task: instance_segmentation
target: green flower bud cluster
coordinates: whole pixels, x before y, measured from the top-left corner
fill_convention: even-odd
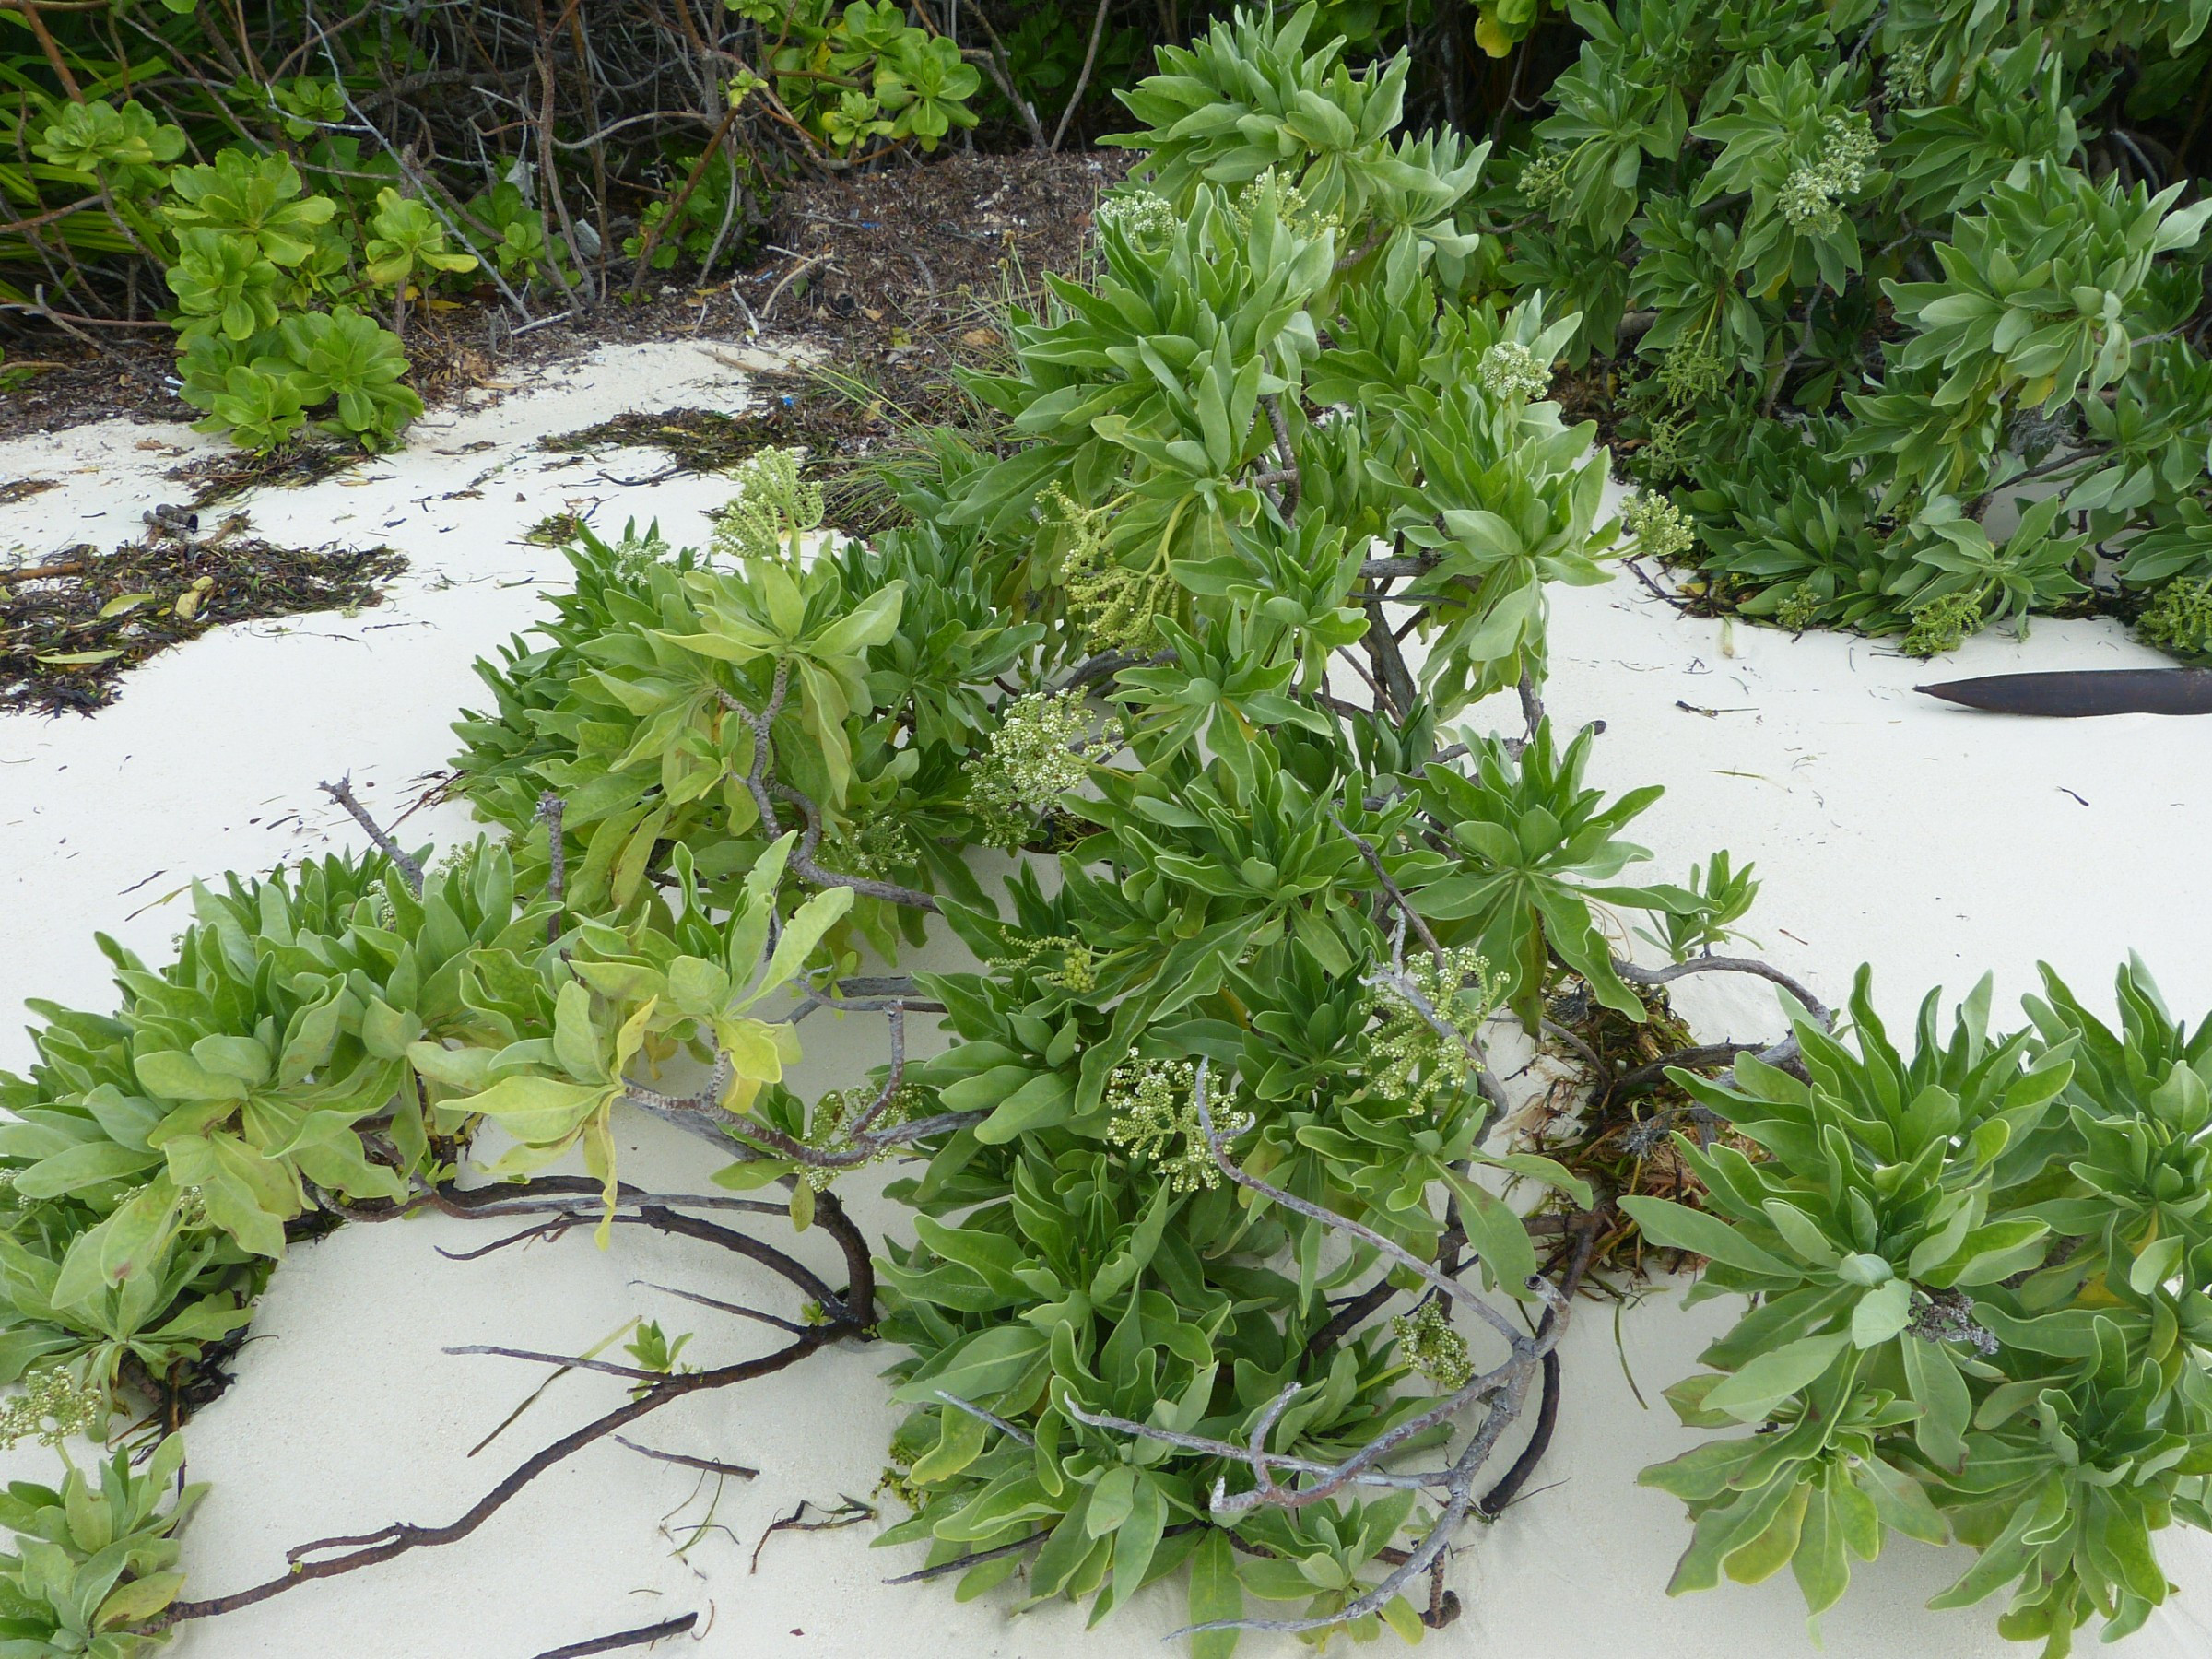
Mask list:
[[[1531,400],[1542,398],[1549,391],[1550,374],[1524,344],[1511,340],[1500,340],[1488,348],[1477,364],[1477,376],[1485,390],[1496,398]]]
[[[1807,235],[1830,234],[1842,228],[1841,200],[1861,190],[1878,153],[1878,144],[1864,112],[1829,116],[1824,123],[1822,150],[1815,160],[1795,169],[1777,198],[1780,212],[1794,229]]]
[[[1105,1100],[1112,1116],[1107,1137],[1111,1144],[1123,1147],[1133,1161],[1154,1165],[1173,1193],[1189,1193],[1218,1188],[1223,1177],[1202,1132],[1197,1116],[1194,1065],[1189,1062],[1136,1062],[1117,1067],[1108,1082]],[[1253,1127],[1252,1116],[1241,1112],[1215,1114],[1216,1131],[1233,1137]],[[1180,1141],[1181,1150],[1171,1150]]]
[[[1425,1300],[1411,1315],[1393,1316],[1392,1328],[1399,1351],[1407,1363],[1442,1394],[1455,1393],[1472,1379],[1474,1369],[1466,1338],[1451,1325],[1446,1309],[1440,1300]]]
[[[1932,91],[1931,45],[1927,40],[1911,40],[1898,44],[1889,51],[1884,65],[1884,76],[1890,103],[1898,108],[1926,104]]]
[[[899,1465],[887,1464],[882,1470],[877,1484],[870,1493],[871,1500],[887,1495],[911,1512],[918,1513],[927,1506],[933,1495],[928,1488],[915,1482],[907,1469]],[[947,1406],[944,1409],[949,1414],[958,1408]]]
[[[846,1126],[868,1109],[877,1096],[870,1089],[830,1090],[819,1098],[809,1118],[805,1144],[818,1152],[844,1151],[851,1149]],[[917,1085],[900,1084],[870,1125],[871,1134],[903,1123],[917,1111],[927,1110],[928,1094]],[[794,1171],[816,1194],[827,1190],[837,1178],[861,1166],[848,1164],[834,1168],[810,1165]],[[889,1156],[888,1148],[877,1156]]]
[[[1810,582],[1799,582],[1781,602],[1773,614],[1776,626],[1792,632],[1803,632],[1816,624],[1821,603],[1820,597]]]
[[[2138,634],[2147,641],[2180,655],[2212,655],[2212,578],[2182,578],[2174,580],[2163,588],[2136,622]]]
[[[801,476],[806,454],[802,450],[768,447],[756,452],[736,469],[735,477],[742,493],[713,516],[712,553],[735,560],[786,557],[792,539],[818,528],[827,511],[822,488]]]
[[[1055,948],[1063,954],[1059,968],[1039,970],[1039,977],[1044,982],[1080,995],[1097,988],[1095,956],[1088,943],[1070,936],[1048,935],[1024,940],[1019,949],[1007,958],[992,959],[986,965],[996,971],[1008,972],[1024,967],[1036,969],[1040,957]]]
[[[1039,815],[1060,796],[1081,787],[1088,778],[1089,750],[1117,747],[1123,736],[1121,723],[1113,718],[1098,726],[1079,692],[1027,694],[1011,704],[971,777],[968,805],[979,822],[981,840],[1013,852],[1034,837]]]
[[[1474,1067],[1466,1044],[1439,1030],[1415,1004],[1387,983],[1372,988],[1369,1011],[1379,1022],[1368,1038],[1367,1085],[1371,1095],[1400,1103],[1416,1112],[1432,1112],[1466,1088]],[[1508,982],[1504,975],[1491,976],[1486,957],[1464,946],[1445,951],[1442,964],[1426,953],[1406,962],[1403,978],[1442,1022],[1456,1030],[1471,1031],[1498,1006]]]
[[[58,1447],[67,1439],[90,1436],[104,1430],[112,1407],[104,1391],[77,1378],[67,1367],[54,1366],[30,1371],[24,1378],[22,1391],[0,1404],[0,1449],[12,1450],[23,1441],[34,1439],[49,1447]]]
[[[1688,448],[1686,442],[1689,423],[1686,418],[1660,418],[1651,420],[1646,440],[1637,458],[1639,474],[1648,479],[1659,479],[1687,471]]]
[[[841,873],[872,878],[883,878],[914,867],[920,861],[920,852],[904,822],[880,812],[855,823],[841,827],[830,838],[825,849],[825,864]]]
[[[1518,189],[1530,207],[1548,213],[1568,192],[1567,165],[1568,159],[1565,153],[1556,149],[1547,149],[1535,156],[1524,167],[1518,178]]]
[[[1943,595],[1911,612],[1912,623],[1900,647],[1906,654],[1925,659],[1956,649],[1969,634],[1978,631],[1983,622],[1983,590],[1974,588]]]
[[[1718,394],[1725,384],[1733,363],[1704,338],[1684,339],[1670,347],[1661,364],[1656,379],[1669,399],[1677,404],[1693,403]]]
[[[1139,572],[1116,560],[1105,539],[1109,509],[1082,507],[1055,484],[1046,494],[1058,516],[1048,515],[1047,522],[1070,531],[1071,543],[1062,561],[1061,581],[1071,621],[1094,653],[1148,650],[1156,634],[1158,618],[1173,603],[1174,584],[1162,560],[1154,568]]]
[[[1664,560],[1677,559],[1694,548],[1697,540],[1694,529],[1678,506],[1668,496],[1648,491],[1640,493],[1623,513],[1623,527],[1635,538],[1638,552]]]

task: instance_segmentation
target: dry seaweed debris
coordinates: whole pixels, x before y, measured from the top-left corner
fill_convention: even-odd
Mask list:
[[[826,524],[852,535],[873,535],[889,522],[891,508],[873,466],[911,442],[906,411],[893,407],[886,395],[855,367],[758,378],[752,406],[735,413],[688,407],[627,412],[591,427],[539,439],[543,451],[581,455],[618,448],[655,449],[670,457],[667,467],[646,477],[610,479],[621,485],[644,484],[685,473],[725,473],[765,446],[799,450],[829,496]],[[530,540],[560,534],[550,519],[532,531]]]
[[[21,501],[58,487],[59,479],[28,477],[0,483],[0,505],[8,505]]]
[[[766,417],[680,406],[657,412],[629,411],[590,427],[540,438],[539,448],[553,453],[580,453],[612,448],[653,448],[671,457],[670,472],[714,473],[734,467],[764,444],[778,441],[764,429],[775,424]]]
[[[89,712],[114,700],[124,672],[170,647],[222,624],[322,611],[350,610],[381,603],[381,587],[406,569],[406,559],[388,547],[302,549],[284,547],[244,533],[244,521],[236,518],[202,541],[160,532],[105,552],[87,543],[71,548],[41,566],[0,571],[0,712]]]
[[[1677,1148],[1677,1132],[1700,1144],[1724,1143],[1759,1161],[1767,1154],[1700,1107],[1666,1073],[1668,1062],[1691,1061],[1681,1068],[1709,1077],[1725,1070],[1724,1061],[1698,1062],[1699,1046],[1662,990],[1644,990],[1646,1018],[1634,1021],[1599,1003],[1579,981],[1571,980],[1547,1008],[1547,1030],[1576,1074],[1569,1086],[1539,1104],[1530,1127],[1541,1150],[1587,1180],[1599,1194],[1603,1228],[1596,1235],[1583,1288],[1593,1294],[1613,1295],[1653,1270],[1674,1271],[1685,1265],[1679,1252],[1651,1252],[1635,1224],[1616,1206],[1622,1195],[1654,1195],[1702,1209],[1704,1187]]]
[[[341,473],[367,458],[359,445],[333,441],[303,440],[262,453],[229,448],[196,458],[171,470],[166,477],[195,487],[189,506],[202,509],[233,499],[250,489],[273,487],[301,488]]]

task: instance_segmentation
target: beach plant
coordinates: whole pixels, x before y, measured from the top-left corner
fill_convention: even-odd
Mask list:
[[[1670,1400],[1692,1426],[1739,1429],[1645,1475],[1692,1510],[1677,1590],[1794,1570],[1817,1618],[1891,1530],[1978,1552],[1942,1606],[2013,1591],[1999,1629],[2059,1653],[2088,1620],[2124,1636],[2169,1594],[2150,1537],[2206,1510],[2212,1040],[2173,1022],[2131,967],[2112,1029],[2053,979],[2018,1031],[1992,1033],[1987,984],[1893,1043],[1862,978],[1841,1018],[1783,969],[1730,954],[1757,883],[1724,852],[1669,882],[1629,836],[1662,794],[1589,783],[1600,735],[1547,711],[1551,585],[1601,582],[1618,550],[1680,558],[1713,529],[1702,499],[1609,498],[1607,455],[1554,396],[1635,301],[1656,312],[1646,449],[1733,397],[1736,501],[1788,472],[1737,541],[1794,626],[1836,615],[1936,640],[2079,597],[2092,539],[2166,488],[2175,510],[2148,555],[2194,582],[2188,424],[2128,391],[2147,309],[2165,304],[2194,208],[1987,159],[1942,121],[1896,158],[1822,15],[1699,18],[1586,6],[1572,148],[1486,188],[1482,146],[1402,130],[1407,59],[1353,67],[1320,6],[1235,12],[1127,95],[1146,158],[1096,208],[1097,264],[1004,324],[963,428],[899,435],[880,470],[888,524],[849,535],[796,451],[750,456],[704,550],[572,526],[573,588],[481,671],[491,702],[460,721],[453,787],[494,833],[438,858],[401,847],[343,782],[324,786],[376,851],[199,888],[172,960],[157,970],[118,947],[112,1016],[40,1006],[30,1075],[1,1079],[0,1435],[65,1447],[202,1397],[289,1245],[332,1226],[430,1212],[517,1228],[484,1248],[641,1227],[741,1257],[782,1301],[662,1288],[769,1336],[766,1352],[711,1366],[657,1319],[574,1356],[485,1344],[457,1350],[613,1378],[615,1397],[442,1525],[406,1522],[297,1551],[265,1581],[188,1599],[167,1551],[180,1442],[112,1464],[104,1542],[88,1483],[14,1496],[25,1654],[137,1652],[173,1629],[472,1535],[542,1473],[682,1398],[759,1380],[835,1345],[879,1345],[891,1404],[879,1543],[922,1552],[904,1580],[1085,1604],[1093,1622],[1175,1579],[1194,1653],[1225,1659],[1247,1630],[1413,1639],[1451,1621],[1450,1550],[1528,1489],[1559,1419],[1563,1336],[1591,1280],[1701,1259],[1695,1296],[1756,1299]],[[366,437],[406,412],[335,225],[374,229],[359,281],[401,294],[462,255],[433,196],[313,195],[272,159],[196,172],[168,230],[194,240],[193,317],[211,382],[272,438],[325,404]],[[1786,334],[1737,279],[1840,295],[1881,254],[1859,211],[1907,174],[1913,200],[1983,216],[1974,295],[1890,294],[1921,341],[1891,385],[1781,420],[1747,380]],[[873,64],[877,110],[821,134],[860,154],[862,116],[929,138],[968,62],[890,6],[853,6],[794,33],[793,99]],[[2097,506],[2033,503],[2006,524],[1952,440],[2032,400],[2096,402],[2113,434]],[[1485,206],[1531,187],[1588,246],[1650,230],[1641,259],[1560,255],[1563,292],[1519,279]],[[1694,1045],[1663,1006],[1670,984],[1717,972],[1773,982],[1788,1030],[1766,1041]],[[883,1064],[820,1089],[797,1066],[805,1019],[881,1018]],[[631,1112],[690,1136],[700,1191],[643,1191],[617,1155]],[[1912,378],[1914,406],[1954,424],[1874,466],[1866,409]],[[74,121],[116,168],[159,166],[156,140],[122,117]],[[1547,1130],[1576,1114],[1636,1135],[1634,1159],[1601,1161]],[[1699,93],[1612,71],[1609,52],[1716,76]],[[865,1231],[841,1184],[865,1173],[891,1219]],[[276,107],[315,132],[329,97],[296,87]],[[689,1629],[694,1614],[584,1645],[632,1645]],[[2066,260],[2058,300],[2022,274]]]
[[[2172,1021],[2139,965],[2121,971],[2117,1030],[2096,1019],[2049,971],[2026,1030],[1992,1033],[1986,980],[1960,1005],[1946,1035],[1934,994],[1923,1006],[1910,1051],[1892,1041],[1873,1011],[1864,973],[1852,1001],[1850,1046],[1802,1018],[1795,1029],[1806,1076],[1739,1059],[1732,1085],[1677,1077],[1743,1145],[1677,1143],[1706,1190],[1701,1212],[1654,1196],[1621,1199],[1649,1240],[1708,1258],[1691,1300],[1749,1292],[1756,1304],[1667,1396],[1688,1425],[1753,1432],[1701,1445],[1641,1477],[1684,1500],[1696,1524],[1670,1592],[1793,1571],[1815,1620],[1844,1594],[1853,1561],[1873,1559],[1887,1533],[1972,1546],[1978,1557],[1930,1606],[1964,1606],[2008,1592],[1999,1631],[2065,1654],[2077,1627],[2100,1618],[2108,1641],[2138,1628],[2171,1593],[2153,1536],[2177,1520],[2206,1524],[2204,1478],[2212,1469],[2212,1381],[2203,1356],[2207,1235],[2201,1172],[2212,1130],[2212,1038]]]
[[[1713,596],[1760,620],[1900,635],[1908,653],[1933,655],[1993,623],[2092,605],[2140,615],[2139,598],[2204,573],[2170,554],[2201,509],[2203,434],[2211,419],[2202,326],[2205,217],[2180,133],[2202,123],[2189,91],[2206,50],[2203,8],[2182,4],[2075,13],[1866,4],[1701,7],[1666,0],[1567,6],[1576,63],[1549,85],[1483,205],[1514,224],[1499,274],[1512,288],[1540,286],[1583,316],[1573,351],[1619,421],[1628,467],[1686,511],[1694,540],[1666,556],[1700,570]],[[2147,638],[2192,648],[2159,609]],[[1993,545],[2020,579],[1994,579]],[[1528,6],[1507,39],[1538,26]]]
[[[206,1488],[180,1483],[184,1450],[181,1436],[164,1437],[142,1468],[120,1452],[90,1472],[70,1467],[58,1489],[23,1481],[11,1482],[0,1499],[0,1522],[16,1535],[14,1549],[0,1556],[0,1638],[22,1655],[80,1654],[91,1659],[138,1659],[168,1641],[159,1621],[182,1587],[178,1534]]]

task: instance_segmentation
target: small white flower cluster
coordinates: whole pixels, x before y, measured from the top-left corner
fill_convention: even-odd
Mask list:
[[[1541,398],[1549,389],[1550,374],[1525,346],[1513,340],[1500,340],[1488,347],[1477,364],[1477,376],[1485,390],[1496,398],[1531,400]]]
[[[1013,851],[1034,836],[1038,814],[1063,794],[1079,788],[1088,776],[1088,748],[1119,745],[1122,734],[1119,721],[1110,720],[1098,730],[1079,691],[1055,694],[1033,693],[1017,700],[1009,708],[971,780],[969,801],[985,842]]]
[[[1200,1128],[1195,1100],[1195,1066],[1188,1061],[1132,1062],[1117,1068],[1108,1081],[1105,1100],[1112,1115],[1107,1139],[1125,1150],[1133,1161],[1154,1165],[1173,1193],[1190,1193],[1218,1188],[1223,1177]],[[1249,1113],[1215,1113],[1216,1131],[1231,1137],[1250,1130],[1253,1121]],[[1176,1141],[1182,1143],[1180,1150],[1171,1150]]]
[[[713,553],[732,559],[770,559],[786,557],[790,538],[819,527],[826,510],[822,487],[801,477],[805,455],[801,450],[769,447],[754,452],[734,474],[742,493],[715,515],[712,546]]]
[[[1884,77],[1891,104],[1901,109],[1925,103],[1932,90],[1934,55],[1928,40],[1913,40],[1900,42],[1890,49],[1884,65]]]
[[[1779,211],[1794,230],[1810,235],[1828,234],[1841,229],[1843,219],[1840,202],[1860,190],[1879,151],[1867,117],[1862,112],[1829,116],[1824,123],[1822,149],[1817,159],[1794,170],[1778,197]]]
[[[1271,187],[1275,190],[1278,221],[1306,235],[1317,235],[1325,230],[1341,229],[1340,216],[1314,211],[1301,190],[1270,168],[1247,183],[1231,202],[1231,215],[1241,230],[1249,235],[1254,200],[1262,190]]]
[[[66,1366],[53,1366],[29,1371],[23,1380],[23,1391],[0,1403],[0,1449],[12,1450],[23,1441],[34,1439],[48,1447],[58,1447],[68,1439],[90,1435],[105,1428],[110,1405],[103,1390],[79,1381]]]
[[[1635,540],[1638,552],[1665,561],[1688,553],[1696,544],[1696,533],[1679,508],[1666,496],[1652,491],[1641,492],[1623,512],[1623,526]]]
[[[1138,190],[1107,194],[1097,204],[1093,220],[1100,229],[1114,229],[1127,241],[1140,245],[1164,239],[1172,234],[1179,222],[1171,204],[1164,197],[1153,192]]]

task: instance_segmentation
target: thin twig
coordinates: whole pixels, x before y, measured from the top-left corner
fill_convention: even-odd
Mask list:
[[[727,691],[718,689],[716,696],[724,708],[746,719],[755,733],[753,761],[745,779],[767,834],[772,838],[782,835],[782,821],[773,802],[779,797],[798,807],[806,826],[788,856],[786,867],[802,879],[818,887],[846,887],[860,896],[936,913],[940,908],[931,895],[900,885],[826,870],[813,858],[824,833],[819,810],[810,798],[770,774],[772,753],[772,727],[788,692],[789,662],[779,661],[768,703],[759,713]]]
[[[1026,1449],[1034,1449],[1034,1438],[1014,1424],[979,1406],[942,1390],[935,1390],[935,1395],[939,1400],[991,1426]]]
[[[647,1447],[618,1434],[611,1437],[615,1442],[650,1459],[712,1473],[745,1479],[756,1478],[760,1474],[757,1468]]]
[[[1427,922],[1414,908],[1410,901],[1388,874],[1375,846],[1346,826],[1332,810],[1328,816],[1332,824],[1350,840],[1359,851],[1381,884],[1386,895],[1406,919],[1430,953],[1440,971],[1448,966],[1446,953]]]
[[[424,883],[424,871],[420,861],[399,847],[367,811],[355,795],[350,785],[350,775],[347,774],[335,784],[325,781],[319,784],[321,790],[347,812],[362,829],[377,850],[393,863],[416,896],[420,898]]]
[[[841,1503],[834,1511],[816,1504],[811,1500],[802,1499],[790,1515],[771,1522],[757,1543],[748,1566],[748,1575],[757,1573],[760,1554],[769,1539],[780,1531],[807,1531],[840,1530],[875,1517],[877,1512],[874,1507],[845,1495],[841,1495]],[[823,1509],[824,1519],[814,1523],[803,1519],[809,1507]]]
[[[1320,1222],[1371,1245],[1413,1273],[1432,1289],[1453,1300],[1466,1305],[1513,1345],[1526,1341],[1523,1333],[1484,1300],[1376,1230],[1275,1186],[1249,1173],[1229,1158],[1226,1147],[1230,1134],[1215,1129],[1206,1096],[1209,1059],[1202,1057],[1197,1063],[1194,1082],[1194,1102],[1201,1131],[1216,1166],[1234,1182],[1294,1213]]]
[[[1087,51],[1075,86],[1047,147],[1056,153],[1087,89],[1100,47],[1112,0],[1100,0],[1094,17]]]

